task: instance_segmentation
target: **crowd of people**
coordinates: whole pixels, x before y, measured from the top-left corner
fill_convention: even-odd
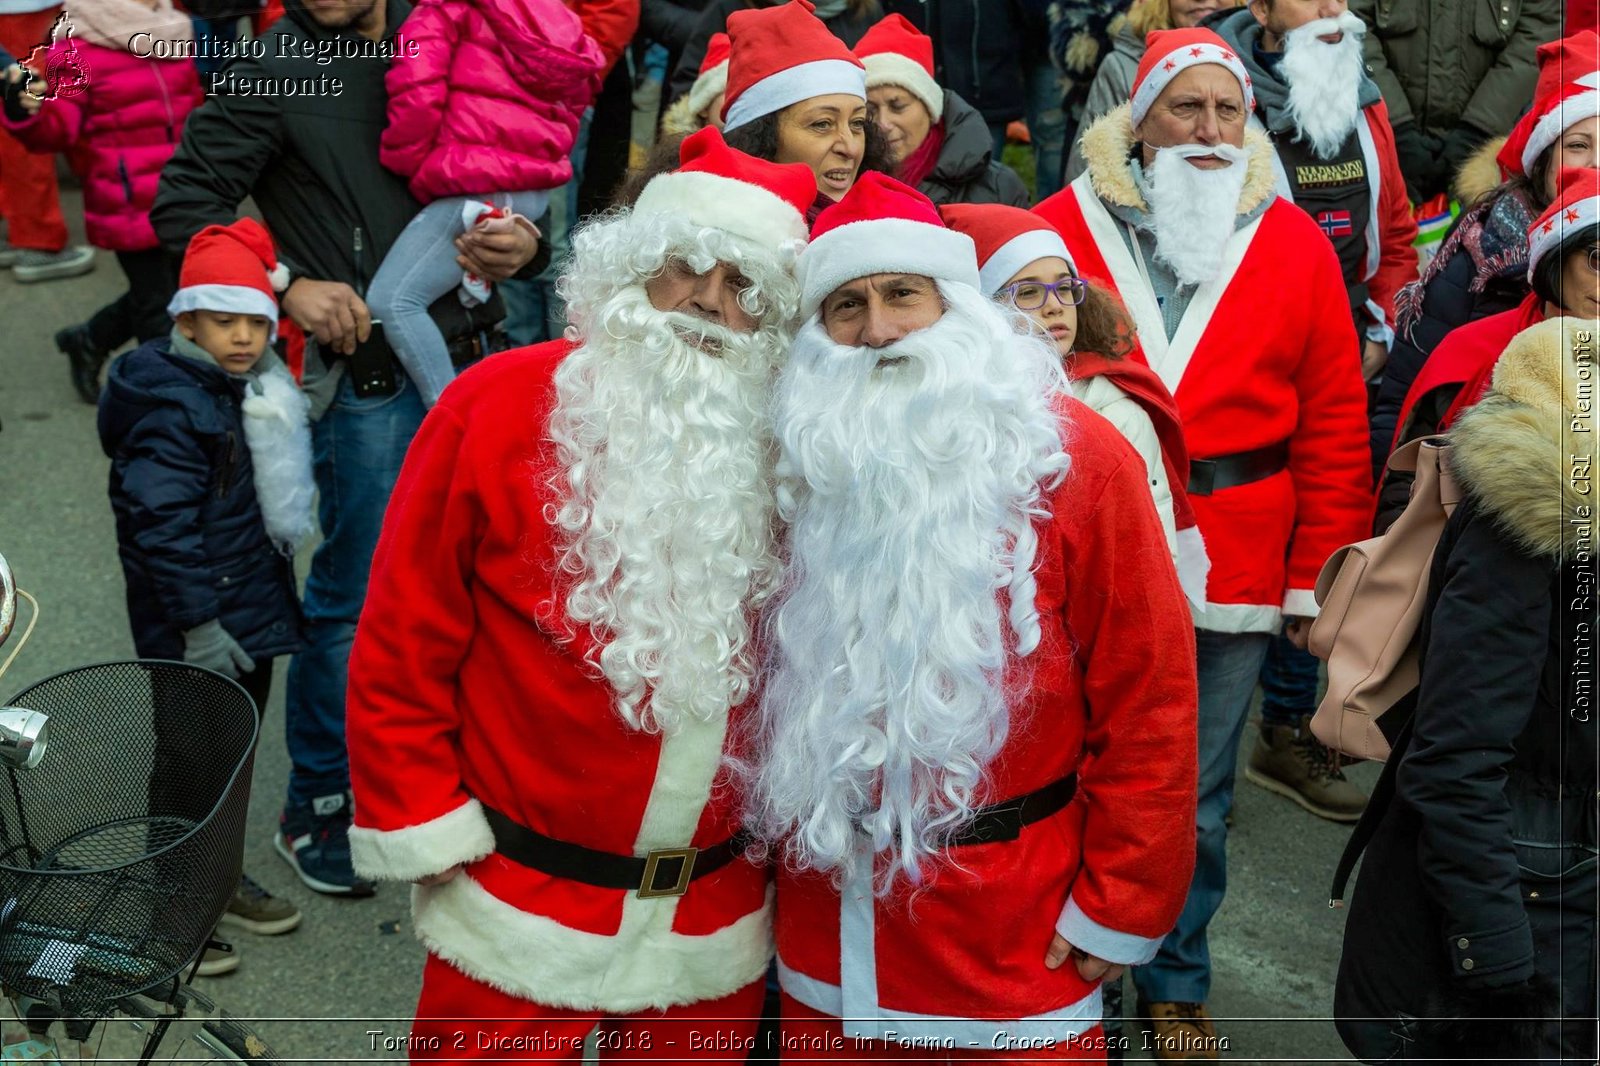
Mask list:
[[[81,181],[87,241],[116,254],[127,292],[54,336],[78,396],[97,406],[136,649],[234,676],[264,709],[276,658],[288,656],[284,730],[292,767],[275,849],[310,890],[355,899],[406,881],[427,959],[409,1050],[419,1060],[532,1051],[575,1060],[598,1025],[601,1057],[680,1057],[692,1023],[700,1058],[1115,1059],[1140,1018],[1157,1061],[1222,1058],[1206,930],[1225,899],[1238,750],[1260,689],[1247,780],[1355,833],[1341,868],[1362,855],[1331,1007],[1343,1040],[1361,1061],[1596,1060],[1600,748],[1594,717],[1593,371],[1600,299],[1600,12],[1551,0],[917,0],[283,0],[246,13],[154,0],[0,0],[2,259],[18,283],[48,282],[94,269],[93,249],[67,245],[52,156],[65,151]],[[1315,625],[1340,548],[1409,524],[1415,442],[1448,447],[1449,518],[1415,573],[1415,684],[1376,721],[1393,748],[1370,798],[1320,728]],[[268,935],[299,924],[295,905],[245,876],[225,920]],[[219,83],[201,69],[248,13],[261,48],[237,48]],[[337,80],[322,96],[215,88]],[[1419,224],[1441,211],[1454,222],[1436,245]],[[315,541],[303,591],[292,558]]]

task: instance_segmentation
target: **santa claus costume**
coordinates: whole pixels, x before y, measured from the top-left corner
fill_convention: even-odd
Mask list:
[[[773,662],[765,677],[747,826],[779,842],[777,935],[786,1057],[866,1060],[883,1057],[1101,1058],[1099,980],[1081,975],[1076,962],[1046,965],[1053,929],[1074,948],[1116,965],[1147,960],[1176,917],[1188,880],[1193,839],[1195,692],[1191,625],[1138,456],[1109,423],[1069,396],[1057,353],[981,294],[972,240],[945,228],[926,196],[871,172],[820,218],[801,264],[803,324],[777,388],[774,413],[789,564],[779,604],[769,612]],[[817,309],[837,288],[867,276],[913,275],[942,309],[934,323],[881,346],[834,343]],[[829,314],[855,314],[861,304],[848,297]]]
[[[696,1016],[735,1020],[699,1028],[724,1040],[704,1056],[744,1058],[771,953],[769,877],[736,840],[736,799],[719,779],[730,725],[737,723],[754,675],[751,616],[777,580],[765,397],[798,297],[791,271],[815,185],[804,165],[776,166],[730,150],[709,128],[684,141],[680,169],[652,180],[628,214],[603,218],[577,232],[566,286],[571,338],[499,355],[468,371],[442,395],[410,448],[374,559],[369,594],[352,654],[348,725],[355,799],[353,862],[364,876],[413,882],[412,921],[430,953],[411,1046],[417,1057],[499,1057],[530,1052],[579,1061],[583,1036],[602,1019],[645,1013],[646,1021],[602,1031],[602,1056],[670,1057],[696,1053],[662,1029]],[[702,273],[723,262],[749,282],[738,298],[758,327],[744,334],[700,316],[655,309],[645,287],[672,259]]]
[[[1226,818],[1232,804],[1235,754],[1268,641],[1288,616],[1315,617],[1314,583],[1327,556],[1365,533],[1371,490],[1366,454],[1365,392],[1356,353],[1357,343],[1337,256],[1310,216],[1274,194],[1273,148],[1261,132],[1243,129],[1243,145],[1170,146],[1143,157],[1134,152],[1137,129],[1168,86],[1191,67],[1215,63],[1234,75],[1250,111],[1250,79],[1236,55],[1209,29],[1154,32],[1135,79],[1130,104],[1108,113],[1084,133],[1085,174],[1034,210],[1059,230],[1083,274],[1113,287],[1136,321],[1143,355],[1171,392],[1179,410],[1191,461],[1189,493],[1211,562],[1205,606],[1195,610],[1201,689],[1199,847],[1194,888],[1184,914],[1155,963],[1134,973],[1144,1002],[1159,1005],[1175,1029],[1214,1035],[1203,1010],[1211,978],[1205,931],[1226,890]],[[1230,164],[1202,171],[1188,160],[1202,155]]]

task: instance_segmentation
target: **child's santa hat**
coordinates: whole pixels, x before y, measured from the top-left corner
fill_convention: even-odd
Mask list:
[[[1570,237],[1586,228],[1600,224],[1600,171],[1589,168],[1565,168],[1559,174],[1560,187],[1555,200],[1534,222],[1528,230],[1528,276],[1530,282],[1541,259],[1558,249]]]
[[[198,310],[264,316],[272,323],[271,339],[276,339],[279,310],[277,294],[288,286],[288,269],[278,263],[270,235],[259,222],[245,217],[227,226],[213,225],[205,227],[190,240],[182,263],[178,290],[167,307],[170,316]]]
[[[798,272],[802,290],[801,316],[809,319],[826,296],[842,284],[871,274],[896,273],[919,275],[981,289],[973,238],[947,228],[934,204],[922,193],[878,171],[864,173],[838,202],[822,210],[813,227],[810,244],[800,258]]]
[[[732,130],[796,103],[819,96],[845,94],[866,99],[865,70],[849,49],[815,16],[811,0],[793,0],[775,7],[732,11],[727,20],[731,52],[723,114],[725,130]]]
[[[1241,87],[1247,114],[1254,110],[1252,81],[1242,62],[1232,48],[1213,30],[1198,28],[1153,31],[1147,36],[1145,53],[1140,61],[1132,87],[1132,126],[1138,126],[1167,85],[1187,68],[1209,63],[1222,66],[1235,76]]]
[[[696,116],[702,114],[716,97],[724,92],[727,85],[731,43],[727,32],[717,32],[709,40],[706,52],[695,82],[687,95],[689,114]]]
[[[1562,39],[1541,45],[1536,52],[1539,69],[1532,109],[1517,123],[1496,158],[1506,175],[1527,176],[1540,155],[1560,139],[1564,131],[1579,121],[1600,116],[1600,38],[1593,30],[1585,30]]]
[[[872,26],[857,44],[854,53],[864,66],[866,73],[866,87],[899,86],[921,101],[928,110],[935,124],[942,120],[945,93],[935,79],[932,40],[902,15],[892,13]]]
[[[727,146],[719,130],[708,126],[685,138],[680,147],[680,168],[652,178],[638,197],[633,208],[634,215],[667,214],[688,218],[700,225],[725,231],[774,250],[786,244],[803,245],[807,236],[805,213],[816,198],[815,176],[804,163],[777,164],[762,160]]]
[[[1059,232],[1041,217],[1027,210],[1004,204],[949,204],[939,208],[941,215],[948,228],[971,237],[976,247],[981,290],[990,297],[1004,288],[1010,278],[1034,261],[1049,257],[1061,257],[1075,274],[1076,268]]]

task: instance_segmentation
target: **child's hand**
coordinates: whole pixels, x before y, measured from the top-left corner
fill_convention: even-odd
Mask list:
[[[456,239],[457,263],[464,269],[495,282],[503,281],[512,276],[534,257],[538,250],[540,233],[535,225],[518,215],[486,219]]]
[[[5,70],[5,96],[12,106],[7,109],[19,108],[27,118],[36,115],[42,107],[42,98],[46,89],[46,83],[29,69],[19,64],[14,64]]]

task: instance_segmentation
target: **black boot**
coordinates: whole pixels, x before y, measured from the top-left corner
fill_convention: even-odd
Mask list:
[[[54,336],[54,344],[70,360],[70,372],[73,385],[82,400],[91,405],[98,403],[100,390],[100,371],[109,353],[95,346],[85,323],[59,330]]]

